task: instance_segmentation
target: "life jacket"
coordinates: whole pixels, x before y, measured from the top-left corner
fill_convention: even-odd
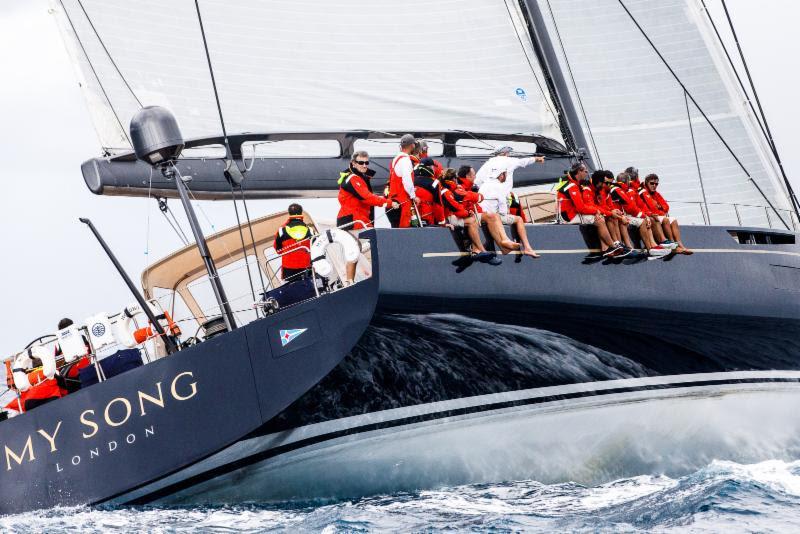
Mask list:
[[[375,175],[375,171],[368,169],[365,174],[351,168],[341,172],[338,182],[340,187],[338,198],[340,209],[337,215],[337,226],[349,225],[344,228],[350,230],[356,230],[371,226],[375,218],[374,207],[386,205],[387,199],[373,193],[371,178]],[[361,221],[363,225],[356,222]]]
[[[407,154],[402,152],[394,157],[390,164],[387,196],[402,203],[410,198],[403,185],[402,177],[396,173],[395,168],[398,162],[405,158],[409,158],[409,160],[412,164],[412,180],[413,178],[413,159]]]
[[[415,194],[420,200],[418,207],[419,215],[427,225],[434,225],[444,220],[444,211],[442,207],[441,192],[441,184],[439,180],[435,178],[435,171],[432,167],[422,166],[418,166],[415,172]]]
[[[303,269],[311,267],[310,244],[311,230],[305,223],[301,214],[294,216],[290,216],[285,225],[280,228],[276,234],[274,248],[279,253],[289,252],[282,256],[282,267],[288,269]],[[293,248],[297,248],[297,250],[290,252]],[[298,247],[308,247],[305,249]]]
[[[560,210],[562,219],[567,222],[572,220],[577,215],[578,211],[570,196],[570,190],[576,189],[580,196],[581,186],[577,181],[568,175],[567,174],[566,180],[560,183],[556,188],[557,196],[560,206]]]

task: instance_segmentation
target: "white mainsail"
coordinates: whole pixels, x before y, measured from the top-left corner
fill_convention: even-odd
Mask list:
[[[769,203],[791,227],[792,221],[788,196],[775,162],[747,104],[747,97],[736,84],[731,70],[699,0],[622,0],[741,162],[740,167],[628,15],[619,0],[538,0],[565,73],[571,71],[574,79],[573,98],[581,103],[585,112],[584,131],[593,138],[595,161],[617,172],[633,164],[644,174],[655,172],[662,178],[660,187],[672,202],[673,212],[687,221],[703,222],[703,208],[710,223],[783,227]],[[742,170],[743,166],[762,190],[763,196]]]
[[[555,109],[545,89],[543,72],[537,63],[518,3],[512,0],[410,0],[401,4],[368,0],[242,1],[200,0],[200,8],[228,132],[333,132],[351,130],[404,131],[472,131],[498,133],[540,133],[561,141]],[[109,152],[131,149],[122,129],[141,105],[165,105],[176,115],[186,138],[220,135],[220,125],[194,1],[63,0],[54,6],[83,77],[102,146]]]

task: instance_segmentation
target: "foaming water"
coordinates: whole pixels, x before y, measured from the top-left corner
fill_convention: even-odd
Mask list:
[[[186,532],[191,531],[222,532],[287,531],[361,532],[377,530],[536,531],[616,531],[773,532],[796,531],[800,525],[800,462],[770,461],[747,465],[718,461],[679,479],[652,475],[631,477],[595,486],[584,486],[576,483],[548,484],[530,481],[467,485],[430,491],[399,493],[328,504],[312,503],[264,506],[255,504],[216,507],[156,508],[61,508],[0,518],[0,529],[5,532],[104,532],[109,531]]]

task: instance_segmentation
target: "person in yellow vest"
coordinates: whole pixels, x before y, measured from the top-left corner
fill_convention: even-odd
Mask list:
[[[289,218],[283,226],[279,228],[275,236],[274,247],[277,253],[281,254],[282,272],[283,280],[288,282],[298,280],[309,275],[311,266],[310,245],[311,231],[304,221],[302,206],[294,202],[288,208]]]

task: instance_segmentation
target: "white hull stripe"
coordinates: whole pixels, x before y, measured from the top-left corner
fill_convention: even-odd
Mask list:
[[[737,249],[691,249],[696,253],[704,253],[723,254],[727,253],[736,254],[767,254],[800,257],[800,252],[795,252],[775,250],[759,250]],[[589,254],[601,252],[601,249],[555,249],[535,250],[540,254]],[[468,256],[469,252],[454,251],[456,252],[429,252],[421,254],[423,258],[450,257],[455,257]],[[513,251],[509,254],[520,254],[520,251]]]

